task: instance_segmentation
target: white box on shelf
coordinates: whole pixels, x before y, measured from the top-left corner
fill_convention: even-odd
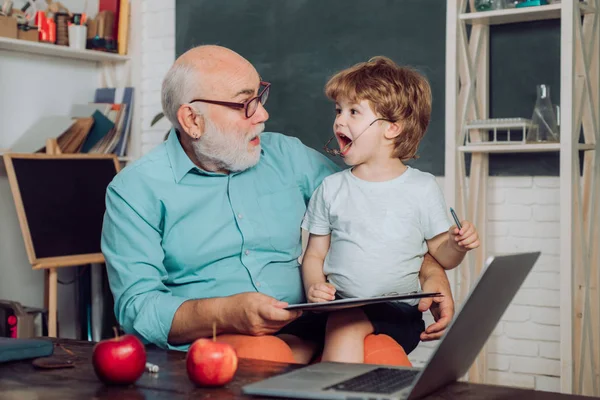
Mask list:
[[[471,121],[465,125],[465,146],[490,145],[525,144],[527,132],[533,125],[531,119],[521,118],[493,118],[489,119]],[[478,134],[480,138],[474,138],[472,134]]]

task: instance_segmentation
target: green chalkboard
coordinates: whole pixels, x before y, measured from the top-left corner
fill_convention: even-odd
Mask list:
[[[543,83],[549,85],[551,101],[555,104],[559,104],[560,96],[560,20],[551,20],[505,25],[498,25],[490,27],[490,116],[499,118],[508,117],[518,117],[531,118],[536,98],[536,85]],[[542,175],[559,176],[559,153],[555,153],[495,154],[490,157],[490,174],[495,175]]]
[[[433,97],[433,107],[431,124],[419,148],[419,157],[411,165],[439,176],[444,174],[445,98],[445,59],[446,1],[440,0],[176,0],[176,54],[180,55],[193,46],[204,44],[217,44],[233,49],[251,62],[264,79],[273,83],[267,110],[271,113],[266,129],[298,137],[306,144],[320,151],[331,133],[335,107],[323,94],[323,87],[330,76],[339,70],[378,55],[388,56],[398,63],[412,66],[422,72],[431,82]],[[530,117],[535,100],[535,84],[544,83],[551,85],[553,99],[558,102],[559,56],[559,26],[557,21],[492,27],[490,74],[490,115],[497,117]],[[491,156],[490,174],[495,175],[558,175],[558,155],[512,154]]]
[[[433,93],[433,112],[431,125],[419,150],[420,158],[413,163],[415,167],[443,176],[444,157],[445,2],[441,0],[403,0],[399,1],[361,0],[177,0],[176,5],[176,51],[178,55],[195,45],[206,44],[218,44],[231,48],[249,60],[253,64],[264,79],[273,83],[267,109],[271,115],[265,129],[298,137],[307,145],[321,151],[324,144],[331,135],[334,116],[334,104],[325,97],[323,89],[329,77],[339,70],[378,55],[386,55],[398,63],[411,65],[423,73],[430,81]],[[428,23],[415,24],[420,20]],[[416,33],[415,26],[421,31]]]

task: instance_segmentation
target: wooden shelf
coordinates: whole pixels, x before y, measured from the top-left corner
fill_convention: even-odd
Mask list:
[[[514,23],[542,20],[557,19],[561,17],[561,4],[551,4],[549,5],[537,6],[480,12],[464,13],[459,15],[459,19],[472,24],[492,25]],[[592,13],[595,11],[593,7],[585,4],[580,4],[579,6],[582,14]]]
[[[120,162],[128,162],[135,161],[135,158],[131,156],[120,156],[118,157],[117,157]],[[6,149],[0,148],[0,159],[2,158],[4,154],[10,152],[10,149]],[[78,154],[85,154],[83,153],[75,153]],[[0,164],[2,163],[0,160]]]
[[[516,144],[494,145],[479,145],[459,146],[458,149],[460,152],[471,153],[523,153],[546,152],[560,152],[560,143],[549,143],[547,144]],[[596,150],[596,145],[594,144],[578,144],[578,150]]]
[[[130,59],[128,56],[124,56],[112,53],[92,50],[81,50],[73,49],[69,47],[37,42],[33,42],[29,41],[0,37],[0,50],[6,50],[24,53],[37,54],[62,58],[66,58],[90,61],[95,62],[124,62]]]

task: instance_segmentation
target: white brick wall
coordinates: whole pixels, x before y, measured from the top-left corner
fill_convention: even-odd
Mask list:
[[[491,178],[489,198],[493,200],[494,214],[489,213],[490,225],[497,225],[488,232],[489,251],[501,253],[515,251],[541,250],[543,255],[526,281],[502,319],[502,332],[496,332],[487,345],[490,356],[495,353],[507,356],[510,360],[508,370],[497,369],[490,363],[489,383],[513,385],[550,391],[558,391],[560,387],[560,337],[559,326],[560,322],[559,225],[559,178],[542,177],[526,178]]]
[[[541,250],[543,254],[502,318],[487,344],[488,356],[488,383],[506,385],[557,392],[560,388],[560,339],[559,326],[560,322],[559,225],[559,179],[550,177],[492,177],[489,182],[488,197],[488,231],[486,237],[489,252],[498,254],[511,252]],[[414,364],[420,365],[427,360],[436,344],[423,343],[409,356]],[[438,182],[443,186],[441,177]]]
[[[155,115],[162,111],[160,96],[160,91],[163,77],[175,59],[175,0],[143,0],[142,5],[142,61],[141,106],[141,142],[142,148],[140,153],[145,154],[161,142],[170,125],[165,118],[153,127],[150,127],[150,123]]]
[[[531,274],[496,328],[488,343],[489,383],[522,387],[550,391],[558,391],[560,387],[559,308],[559,179],[552,177],[495,177],[490,179],[488,197],[488,230],[486,238],[489,253],[506,253],[520,251],[542,250],[542,255]],[[169,125],[166,119],[150,129],[150,121],[161,110],[160,99],[160,86],[165,73],[175,59],[175,0],[143,0],[142,79],[141,95],[142,145],[142,154],[146,153],[160,142]],[[421,365],[426,361],[437,343],[422,343],[410,356],[415,365]],[[432,317],[428,314],[426,323],[430,323]],[[443,177],[438,181],[443,189]]]

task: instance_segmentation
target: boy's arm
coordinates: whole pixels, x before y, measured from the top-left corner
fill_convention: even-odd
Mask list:
[[[327,283],[323,270],[324,262],[330,247],[331,228],[329,210],[330,203],[328,199],[326,187],[326,182],[322,182],[314,192],[311,197],[304,217],[301,226],[304,231],[310,232],[306,249],[301,257],[302,269],[302,278],[306,297],[309,302],[321,302],[333,300],[335,291],[332,285]]]
[[[452,246],[448,233],[444,232],[427,241],[428,251],[438,262],[445,270],[450,270],[458,266],[462,261],[466,253],[466,250],[460,250]]]
[[[479,244],[478,234],[474,226],[469,221],[463,221],[460,231],[456,225],[451,227],[447,233],[440,233],[433,238],[427,241],[428,251],[440,264],[444,268],[448,270],[457,267],[462,261],[467,251],[477,248]]]
[[[330,235],[318,235],[310,234],[306,251],[303,257],[302,266],[302,278],[305,291],[308,301],[312,302],[333,300],[335,291],[332,286],[326,283],[326,278],[323,272],[324,261],[330,246]]]
[[[427,245],[429,254],[434,257],[443,269],[448,270],[452,269],[459,265],[464,257],[464,254],[455,250],[449,240],[455,226],[450,227],[451,223],[448,217],[445,199],[440,187],[432,176],[424,184],[423,198],[420,200],[423,225],[423,231]]]

